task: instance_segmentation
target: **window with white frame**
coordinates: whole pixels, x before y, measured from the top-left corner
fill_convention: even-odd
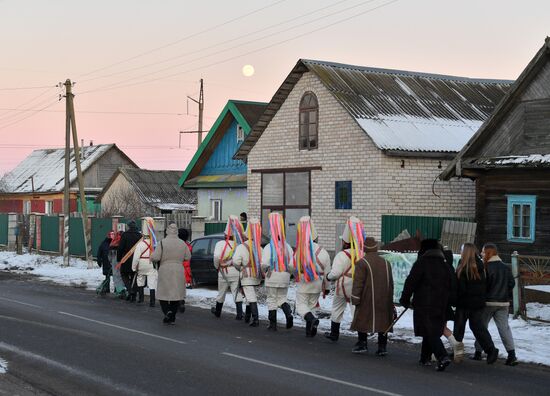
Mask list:
[[[212,220],[217,221],[221,221],[222,215],[222,200],[220,199],[212,199],[211,202],[211,216]]]
[[[237,141],[238,143],[244,141],[245,136],[243,127],[241,125],[237,125]]]
[[[533,243],[535,240],[535,228],[536,196],[532,195],[507,195],[507,240],[513,242]]]
[[[29,200],[25,200],[23,203],[23,214],[25,214],[27,215],[31,213],[31,201]]]
[[[46,201],[45,204],[45,213],[46,215],[50,215],[53,214],[53,201]]]

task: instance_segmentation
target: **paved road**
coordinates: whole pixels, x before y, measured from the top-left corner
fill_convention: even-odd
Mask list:
[[[0,356],[9,361],[9,377],[13,383],[24,383],[29,388],[19,394],[94,395],[129,394],[133,395],[234,394],[292,395],[359,394],[405,395],[426,394],[513,394],[548,395],[550,387],[550,369],[525,364],[512,368],[504,366],[502,361],[493,366],[471,361],[451,366],[445,373],[436,373],[432,368],[417,366],[418,351],[416,347],[402,343],[390,343],[388,357],[358,356],[349,353],[355,339],[344,337],[335,345],[321,337],[306,340],[302,329],[282,330],[275,334],[268,333],[264,326],[253,329],[227,315],[217,320],[206,310],[189,307],[183,316],[179,316],[175,326],[162,325],[160,310],[108,298],[100,298],[90,291],[53,285],[0,271]],[[11,393],[2,388],[2,375],[0,375],[0,393]]]

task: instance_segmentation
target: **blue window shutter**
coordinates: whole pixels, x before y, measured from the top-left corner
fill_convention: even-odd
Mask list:
[[[352,209],[352,181],[335,181],[335,209]]]
[[[507,195],[507,240],[511,242],[526,243],[535,243],[536,210],[536,196],[532,195]],[[528,229],[530,235],[526,235],[525,230],[526,226],[524,226],[524,214],[527,210],[529,221]],[[519,215],[517,224],[514,223],[514,206],[519,207]],[[518,227],[519,231],[518,235],[514,235],[514,226]]]

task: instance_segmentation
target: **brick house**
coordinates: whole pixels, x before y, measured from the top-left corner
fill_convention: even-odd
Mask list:
[[[338,234],[349,215],[355,215],[363,219],[368,235],[381,239],[383,217],[398,215],[473,218],[475,210],[475,185],[469,180],[437,181],[438,175],[489,115],[508,89],[510,81],[485,80],[364,67],[309,60],[299,60],[272,99],[234,157],[247,162],[248,214],[261,217],[265,229],[269,211],[284,212],[289,242],[295,239],[295,225],[301,215],[310,214],[315,222],[321,244],[330,250],[339,248]]]
[[[65,158],[65,149],[42,149],[34,151],[15,168],[4,176],[0,182],[0,212],[57,214],[63,212],[63,201]],[[131,159],[114,144],[86,146],[81,148],[81,165],[84,181],[88,213],[92,214],[100,209],[95,205],[95,199],[112,176],[120,166],[138,167]],[[71,150],[70,183],[70,211],[75,212],[79,210],[76,164],[74,160],[74,150]]]

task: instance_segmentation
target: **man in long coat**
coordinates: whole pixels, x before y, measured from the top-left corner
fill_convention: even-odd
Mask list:
[[[141,233],[139,232],[135,221],[131,220],[128,224],[128,230],[124,232],[121,236],[117,251],[117,266],[119,266],[122,279],[128,292],[127,299],[132,302],[135,302],[136,298],[136,290],[133,286],[134,271],[132,270],[133,254],[128,257],[126,255],[133,251],[142,237]],[[122,260],[126,257],[125,261]]]
[[[367,333],[378,333],[378,350],[376,354],[380,357],[386,355],[387,337],[385,333],[391,325],[394,317],[393,292],[394,288],[391,265],[390,263],[378,255],[378,244],[374,238],[368,237],[365,241],[365,255],[356,265],[351,296],[351,302],[356,308],[351,326],[351,330],[357,331],[359,340],[353,349],[352,353],[367,353]]]
[[[451,267],[446,263],[444,253],[437,240],[428,239],[422,241],[418,259],[414,264],[405,282],[400,302],[405,308],[412,307],[414,311],[413,319],[415,336],[423,337],[420,364],[429,365],[432,353],[434,354],[438,361],[436,369],[441,372],[450,364],[450,360],[441,340],[447,319],[447,311],[449,300],[453,295],[453,287]],[[411,304],[411,296],[413,299]]]

